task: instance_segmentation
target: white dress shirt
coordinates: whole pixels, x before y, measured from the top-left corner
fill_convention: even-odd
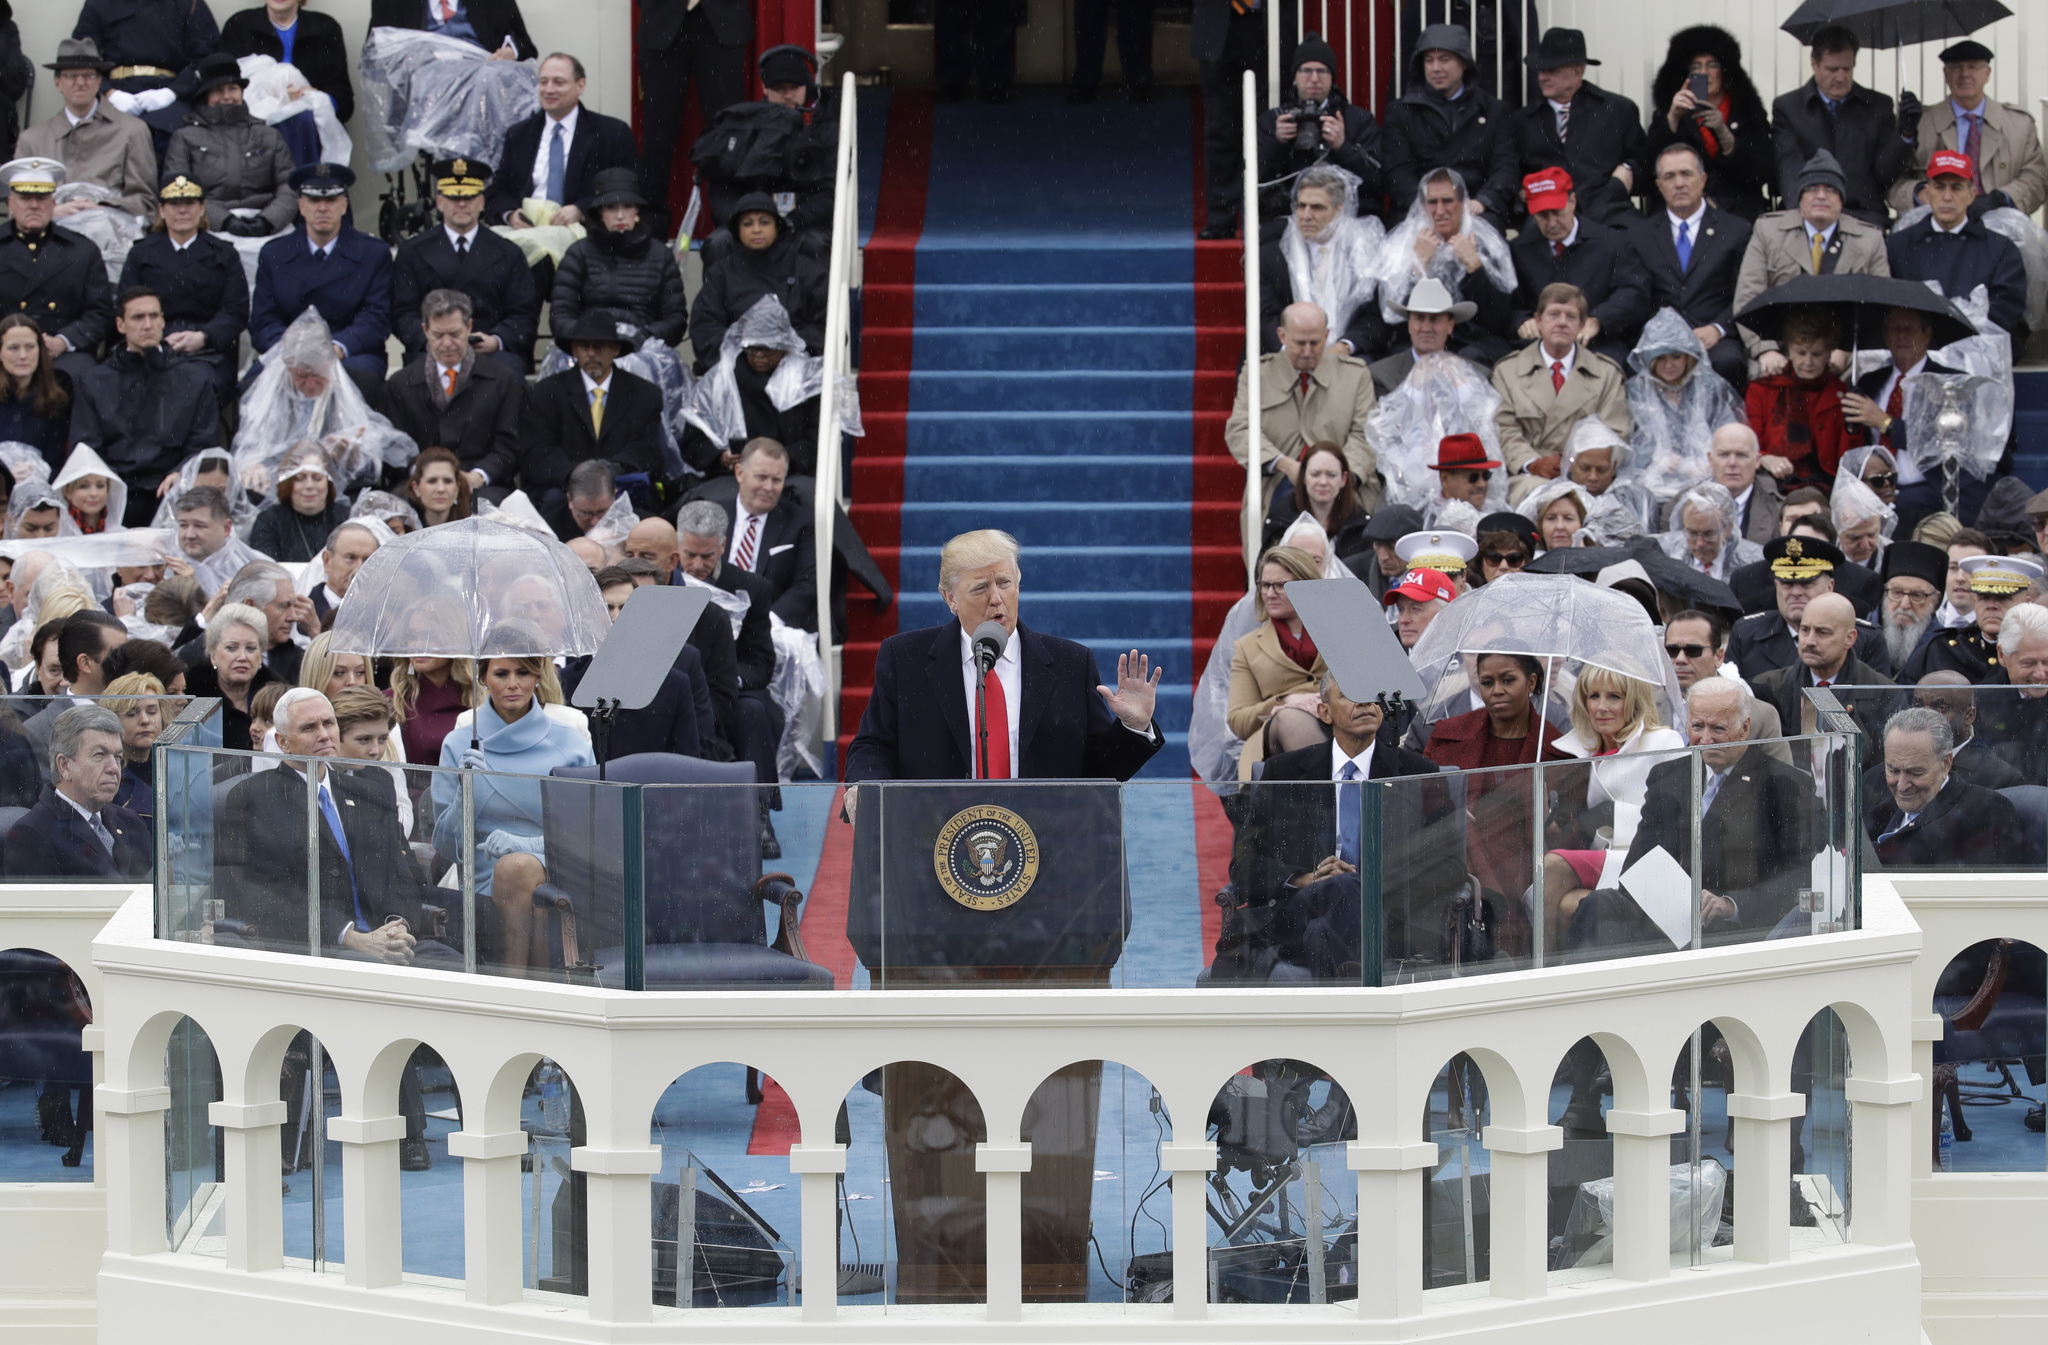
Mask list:
[[[1021,636],[1012,630],[994,670],[1004,693],[1007,722],[1003,729],[1007,736],[1011,776],[1016,777],[1020,769],[1018,749],[1018,730],[1022,699],[1021,678]],[[972,634],[963,626],[961,631],[962,675],[970,728],[970,752],[977,777],[980,769],[980,747],[979,726],[976,718],[981,677],[974,653]]]
[[[98,812],[88,810],[77,801],[71,798],[61,790],[53,790],[57,797],[62,799],[74,809],[85,822],[110,855],[113,853],[114,844],[112,836]]]
[[[1915,365],[1902,372],[1892,363],[1886,381],[1880,388],[1875,400],[1880,412],[1888,406],[1892,394],[1904,377],[1925,371],[1927,359],[1924,355]],[[1917,484],[1925,480],[1925,474],[1910,458],[1894,454],[1900,486]]]
[[[97,99],[93,105],[83,116],[73,115],[68,106],[65,106],[64,111],[71,127],[76,128],[92,118],[97,109]]]
[[[1564,376],[1568,379],[1575,367],[1576,343],[1561,357],[1553,356],[1547,348],[1538,345],[1546,374],[1553,372],[1552,366],[1562,363]]]
[[[538,149],[531,176],[533,197],[546,197],[549,176],[548,171],[549,147],[555,135],[555,127],[560,126],[562,134],[566,192],[566,169],[568,158],[572,150],[580,111],[580,103],[559,121],[544,117]]]
[[[1690,217],[1681,217],[1667,210],[1667,219],[1672,241],[1676,246],[1680,225],[1687,226],[1689,245],[1696,248],[1700,244],[1704,213],[1707,205],[1704,200]]]
[[[750,512],[744,504],[735,500],[734,524],[729,542],[727,560],[738,568],[747,569],[750,573],[756,571],[765,553],[765,513],[756,515]],[[755,535],[754,565],[750,567],[739,565],[740,546],[748,527],[749,520],[757,518],[761,520]],[[1016,638],[1013,632],[1012,639],[1013,645]]]
[[[1370,777],[1371,764],[1377,739],[1368,739],[1362,752],[1355,757],[1347,756],[1333,736],[1331,743],[1331,779],[1336,788],[1337,819],[1331,854],[1339,854],[1342,846],[1342,821],[1346,804],[1344,792],[1347,786],[1358,786]],[[1356,775],[1352,781],[1343,780],[1343,772],[1348,763],[1355,767]]]
[[[475,226],[466,233],[461,233],[443,223],[444,231],[447,235],[452,246],[461,252],[464,240],[467,240],[468,246],[473,250],[480,230],[480,226]]]

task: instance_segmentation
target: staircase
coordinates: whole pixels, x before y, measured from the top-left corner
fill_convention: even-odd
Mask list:
[[[936,587],[940,546],[970,527],[999,527],[1016,535],[1023,548],[1022,616],[1035,627],[1090,646],[1107,681],[1119,654],[1137,648],[1165,666],[1158,718],[1169,744],[1145,770],[1149,777],[1186,778],[1190,692],[1224,610],[1244,592],[1235,523],[1243,476],[1221,444],[1243,338],[1237,245],[1195,243],[1191,165],[1197,142],[1189,105],[1065,107],[1055,91],[1026,91],[1008,108],[932,107],[919,95],[900,90],[892,98],[876,223],[866,247],[861,392],[866,435],[853,469],[853,521],[899,589],[897,609],[881,618],[857,602],[845,652],[840,751],[856,730],[882,637],[949,619]],[[918,163],[920,122],[931,139],[920,219],[897,197]]]

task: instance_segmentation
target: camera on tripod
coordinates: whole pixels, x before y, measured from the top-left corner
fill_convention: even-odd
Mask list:
[[[1330,111],[1328,100],[1312,100],[1300,99],[1279,108],[1280,115],[1295,118],[1295,131],[1290,148],[1299,153],[1313,153],[1321,147],[1323,138],[1320,119]]]

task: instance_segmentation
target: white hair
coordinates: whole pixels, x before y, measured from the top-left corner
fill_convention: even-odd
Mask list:
[[[2008,659],[2015,655],[2021,642],[2028,639],[2048,640],[2048,608],[2032,602],[2024,602],[2011,607],[2003,618],[1997,639],[2001,658]]]
[[[959,534],[946,542],[940,554],[939,588],[942,593],[950,593],[961,575],[966,572],[1006,562],[1021,575],[1019,563],[1020,549],[1017,540],[1010,534],[999,530],[985,529]]]
[[[283,694],[274,707],[272,721],[273,729],[281,728],[290,731],[293,709],[298,704],[316,700],[325,705],[332,705],[322,691],[306,687],[294,687]]]
[[[1736,699],[1746,724],[1752,716],[1749,694],[1739,682],[1729,678],[1717,676],[1696,678],[1686,695],[1688,708],[1698,699],[1706,695],[1732,694]]]
[[[219,608],[209,622],[205,638],[205,650],[209,657],[216,651],[229,627],[239,625],[250,631],[261,647],[267,647],[269,642],[269,620],[263,611],[246,603],[230,602]]]

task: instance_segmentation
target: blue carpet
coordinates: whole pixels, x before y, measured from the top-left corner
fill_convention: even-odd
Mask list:
[[[1023,90],[1013,106],[949,105],[937,109],[924,225],[916,256],[915,322],[905,452],[899,628],[909,630],[946,619],[935,589],[938,546],[972,520],[1011,531],[1024,546],[1024,616],[1033,626],[1093,647],[1105,678],[1114,677],[1114,653],[1136,647],[1166,666],[1158,717],[1169,743],[1144,774],[1184,780],[1192,666],[1192,403],[1196,362],[1190,107],[1178,96],[1144,108],[1109,102],[1070,108],[1055,90]]]

